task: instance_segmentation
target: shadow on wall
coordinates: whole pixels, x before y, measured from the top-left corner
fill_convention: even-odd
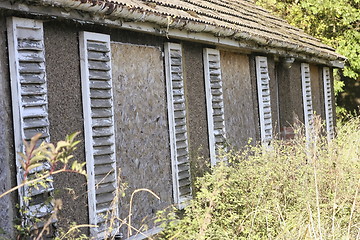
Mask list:
[[[360,114],[360,77],[356,78],[358,79],[356,80],[342,76],[342,80],[343,79],[345,84],[344,87],[344,92],[341,93],[337,96],[336,101],[337,105],[346,109],[348,111],[347,112]]]

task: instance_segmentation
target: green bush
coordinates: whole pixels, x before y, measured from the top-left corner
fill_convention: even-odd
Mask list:
[[[209,173],[197,179],[196,184],[199,189],[194,198],[182,212],[174,210],[160,213],[158,221],[162,221],[162,225],[165,229],[159,239],[287,239],[360,239],[360,212],[359,207],[360,197],[359,193],[360,183],[360,117],[350,121],[338,131],[338,136],[328,143],[326,136],[319,135],[320,129],[312,136],[312,140],[307,142],[300,136],[291,141],[273,141],[271,147],[249,146],[246,150],[239,152],[230,152],[218,158],[227,160],[220,163]]]

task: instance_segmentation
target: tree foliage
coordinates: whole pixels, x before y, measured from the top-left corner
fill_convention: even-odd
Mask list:
[[[355,79],[360,78],[360,0],[256,0],[257,4],[268,9],[277,15],[285,19],[291,24],[302,29],[307,33],[319,39],[323,42],[335,48],[337,52],[348,58],[348,61],[343,71],[343,75],[350,78]]]

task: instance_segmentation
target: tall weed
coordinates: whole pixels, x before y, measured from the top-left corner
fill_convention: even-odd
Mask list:
[[[301,135],[290,141],[273,140],[271,147],[249,146],[243,152],[230,152],[218,158],[227,160],[220,163],[209,173],[198,179],[196,183],[199,190],[193,200],[183,212],[170,211],[160,213],[159,221],[163,221],[162,225],[165,229],[159,239],[277,239],[360,239],[360,192],[360,118],[355,118],[339,129],[336,138],[328,142],[326,136],[321,135],[321,126],[317,125],[310,141],[306,141]]]

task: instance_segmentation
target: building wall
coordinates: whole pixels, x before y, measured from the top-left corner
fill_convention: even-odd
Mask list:
[[[0,194],[10,189],[11,187],[16,185],[16,170],[14,158],[15,158],[14,147],[12,117],[11,95],[9,74],[8,67],[7,46],[6,21],[5,17],[0,16],[0,97],[0,164]],[[13,230],[13,220],[16,215],[15,203],[17,202],[17,191],[11,193],[0,199],[0,238],[4,237],[6,239],[14,239]],[[3,235],[1,232],[6,232]]]
[[[247,145],[250,139],[256,140],[255,126],[257,121],[254,118],[254,110],[252,100],[252,89],[250,72],[249,59],[247,55],[224,51],[221,51],[221,65],[223,85],[224,107],[225,120],[227,139],[231,146],[238,149]]]
[[[160,200],[156,199],[153,195],[145,191],[136,193],[132,206],[132,225],[139,230],[145,224],[150,228],[154,227],[152,222],[156,212],[172,204],[172,188],[171,167],[167,115],[167,109],[162,52],[158,47],[124,44],[115,42],[111,44],[112,52],[112,62],[114,97],[115,123],[116,127],[117,159],[118,165],[121,170],[121,181],[128,186],[125,197],[120,201],[120,218],[125,219],[129,214],[129,205],[131,195],[135,190],[145,188],[150,190],[158,196]],[[126,233],[127,229],[124,225],[122,232]]]
[[[50,126],[50,140],[54,143],[65,138],[66,135],[78,131],[82,132],[78,138],[81,142],[78,147],[74,156],[74,160],[81,162],[85,161],[85,155],[83,129],[82,96],[80,76],[80,64],[78,40],[78,29],[69,24],[61,23],[57,21],[44,22],[44,34],[46,65],[48,93],[48,106]],[[59,226],[66,226],[73,221],[80,225],[88,222],[87,190],[86,179],[83,175],[71,173],[65,173],[54,176],[55,197],[63,199],[63,208],[59,216]],[[68,189],[74,189],[70,192]]]

